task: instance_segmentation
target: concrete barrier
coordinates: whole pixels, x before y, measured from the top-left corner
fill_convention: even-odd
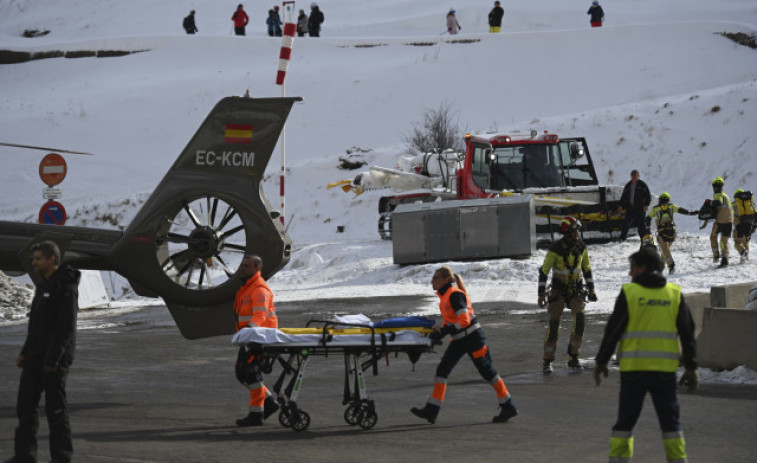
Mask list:
[[[711,296],[710,307],[741,308],[745,308],[748,300],[749,291],[757,282],[756,281],[712,287],[710,295]]]
[[[696,293],[684,294],[684,298],[690,308],[695,325],[695,336],[699,336],[703,326],[705,313],[706,309],[710,307],[711,293],[709,292],[698,292]]]
[[[697,339],[698,349],[698,361],[700,366],[716,370],[731,369],[743,364],[751,369],[757,370],[757,317],[757,311],[723,308],[707,308],[704,313],[703,326]]]

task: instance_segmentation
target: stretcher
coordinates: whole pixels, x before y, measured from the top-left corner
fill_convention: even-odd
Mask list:
[[[280,329],[251,327],[244,328],[234,335],[231,343],[262,349],[263,359],[261,369],[262,373],[271,373],[276,362],[282,366],[282,371],[272,388],[280,408],[278,419],[281,425],[299,432],[307,429],[310,423],[310,415],[298,407],[297,400],[302,387],[309,359],[314,355],[344,354],[344,391],[342,405],[346,405],[344,420],[351,425],[358,425],[364,429],[372,429],[378,419],[373,400],[369,399],[363,372],[371,368],[374,376],[378,374],[378,360],[385,357],[388,365],[389,353],[405,353],[414,365],[422,353],[429,352],[434,343],[430,337],[432,320],[426,326],[378,327],[362,324],[349,324],[339,321],[310,320],[304,328],[284,328]],[[285,387],[288,375],[292,376]],[[362,361],[361,356],[368,357]]]

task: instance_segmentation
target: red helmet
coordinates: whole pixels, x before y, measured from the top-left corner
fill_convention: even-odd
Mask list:
[[[570,231],[577,230],[581,230],[582,226],[581,222],[573,217],[568,216],[563,218],[560,224],[560,229],[562,233],[566,233]]]

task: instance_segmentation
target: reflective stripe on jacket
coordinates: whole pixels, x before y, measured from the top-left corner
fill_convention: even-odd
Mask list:
[[[234,307],[236,318],[236,331],[249,325],[260,327],[274,328],[278,328],[278,321],[273,300],[273,294],[265,281],[259,272],[244,283],[237,293],[235,298]]]
[[[555,243],[549,248],[540,271],[539,282],[539,294],[544,294],[546,287],[546,283],[548,275],[552,271],[553,286],[556,282],[559,284],[574,289],[581,283],[585,275],[586,285],[589,290],[593,290],[594,286],[589,257],[587,247],[579,240],[569,248],[564,238]]]
[[[444,325],[453,325],[458,330],[462,330],[470,326],[473,318],[473,308],[470,299],[465,292],[455,286],[450,286],[443,294],[437,293],[440,299],[440,308],[441,314],[444,320]],[[464,308],[455,309],[450,301],[450,297],[457,292],[464,294],[467,306]]]
[[[637,283],[628,283],[623,285],[623,289],[628,307],[628,324],[619,344],[618,353],[621,371],[649,371],[676,372],[679,365],[679,354],[678,332],[676,324],[681,298],[681,291],[679,286],[669,283],[662,287],[656,288],[645,287]]]

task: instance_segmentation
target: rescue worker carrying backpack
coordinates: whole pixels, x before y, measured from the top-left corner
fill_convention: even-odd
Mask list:
[[[728,249],[728,240],[731,234],[733,223],[733,212],[730,199],[723,191],[724,181],[721,177],[717,177],[712,181],[713,195],[712,205],[715,219],[710,236],[711,246],[713,254],[713,262],[717,263],[720,258],[719,268],[726,267],[728,263],[729,250]],[[720,234],[720,252],[718,249],[718,234]]]
[[[565,217],[559,226],[564,237],[551,245],[539,273],[538,304],[541,308],[548,304],[549,323],[544,343],[543,374],[550,374],[553,370],[551,364],[554,361],[559,332],[559,326],[563,310],[567,306],[573,314],[573,327],[568,348],[569,361],[567,366],[577,369],[582,368],[578,358],[580,351],[585,324],[585,296],[592,302],[597,301],[587,248],[585,244],[579,237],[581,222],[572,217]],[[547,293],[547,277],[552,270],[551,289]],[[584,287],[584,283],[584,279],[588,294]]]
[[[670,202],[671,198],[669,193],[665,192],[658,196],[658,204],[651,209],[646,218],[646,223],[647,229],[650,229],[651,219],[655,219],[657,234],[657,240],[662,258],[667,266],[669,275],[674,273],[675,263],[672,257],[670,250],[676,237],[676,229],[673,216],[676,212],[689,215],[699,215],[699,210],[689,211]]]
[[[734,215],[734,230],[733,235],[735,248],[740,255],[740,263],[749,262],[749,243],[752,235],[757,227],[757,214],[753,195],[751,191],[745,191],[738,188],[734,194],[734,199],[732,203],[731,202]]]

